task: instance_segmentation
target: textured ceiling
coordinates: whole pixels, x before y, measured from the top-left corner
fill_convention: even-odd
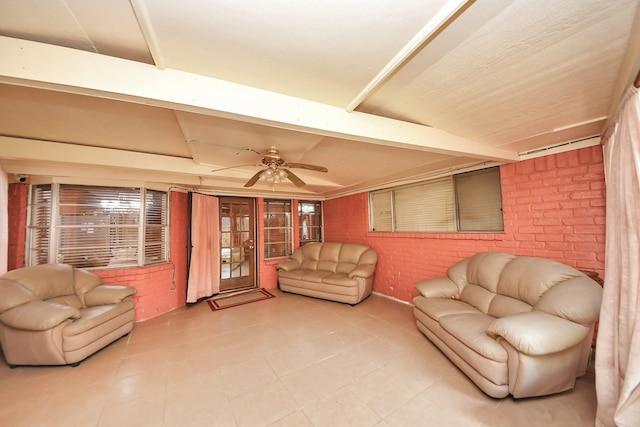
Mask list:
[[[640,67],[638,0],[570,0],[403,1],[347,2],[336,0],[270,2],[268,9],[262,1],[186,0],[178,3],[166,0],[78,0],[16,1],[0,0],[0,162],[8,173],[29,175],[35,180],[142,183],[146,185],[206,189],[223,194],[329,198],[484,165],[518,161],[527,152],[555,145],[572,148],[597,143],[623,92]],[[273,145],[287,161],[327,166],[329,173],[300,169],[294,171],[308,184],[301,189],[288,182],[273,188],[262,181],[248,189],[242,186],[259,169],[260,154]]]

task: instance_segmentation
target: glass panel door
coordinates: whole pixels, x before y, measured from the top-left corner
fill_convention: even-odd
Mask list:
[[[244,198],[220,197],[221,245],[221,280],[220,291],[226,291],[256,286],[255,276],[255,206],[254,199]]]

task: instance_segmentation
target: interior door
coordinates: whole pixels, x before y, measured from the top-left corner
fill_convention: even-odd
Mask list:
[[[220,221],[221,239],[220,246],[221,250],[220,263],[221,279],[220,288],[221,292],[238,289],[256,287],[256,265],[255,232],[256,228],[255,219],[255,200],[250,198],[230,197],[220,197]]]

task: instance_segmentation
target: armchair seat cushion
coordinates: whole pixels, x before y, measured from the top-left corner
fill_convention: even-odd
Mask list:
[[[55,365],[76,364],[132,330],[135,314],[135,304],[133,299],[136,289],[128,286],[104,285],[101,279],[90,272],[62,264],[47,264],[13,270],[0,277],[0,345],[5,358],[10,365]]]
[[[132,300],[128,300],[118,304],[106,305],[87,307],[81,310],[79,319],[68,326],[63,330],[63,336],[67,337],[84,333],[98,326],[121,316],[134,309],[134,304]]]

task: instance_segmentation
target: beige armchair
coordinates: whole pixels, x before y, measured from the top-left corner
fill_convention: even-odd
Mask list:
[[[136,292],[135,288],[127,286],[104,285],[101,279],[90,272],[63,264],[47,264],[13,270],[0,277],[0,344],[6,360],[11,367],[22,365],[77,365],[87,357],[130,332],[133,326],[135,305],[132,297]]]

